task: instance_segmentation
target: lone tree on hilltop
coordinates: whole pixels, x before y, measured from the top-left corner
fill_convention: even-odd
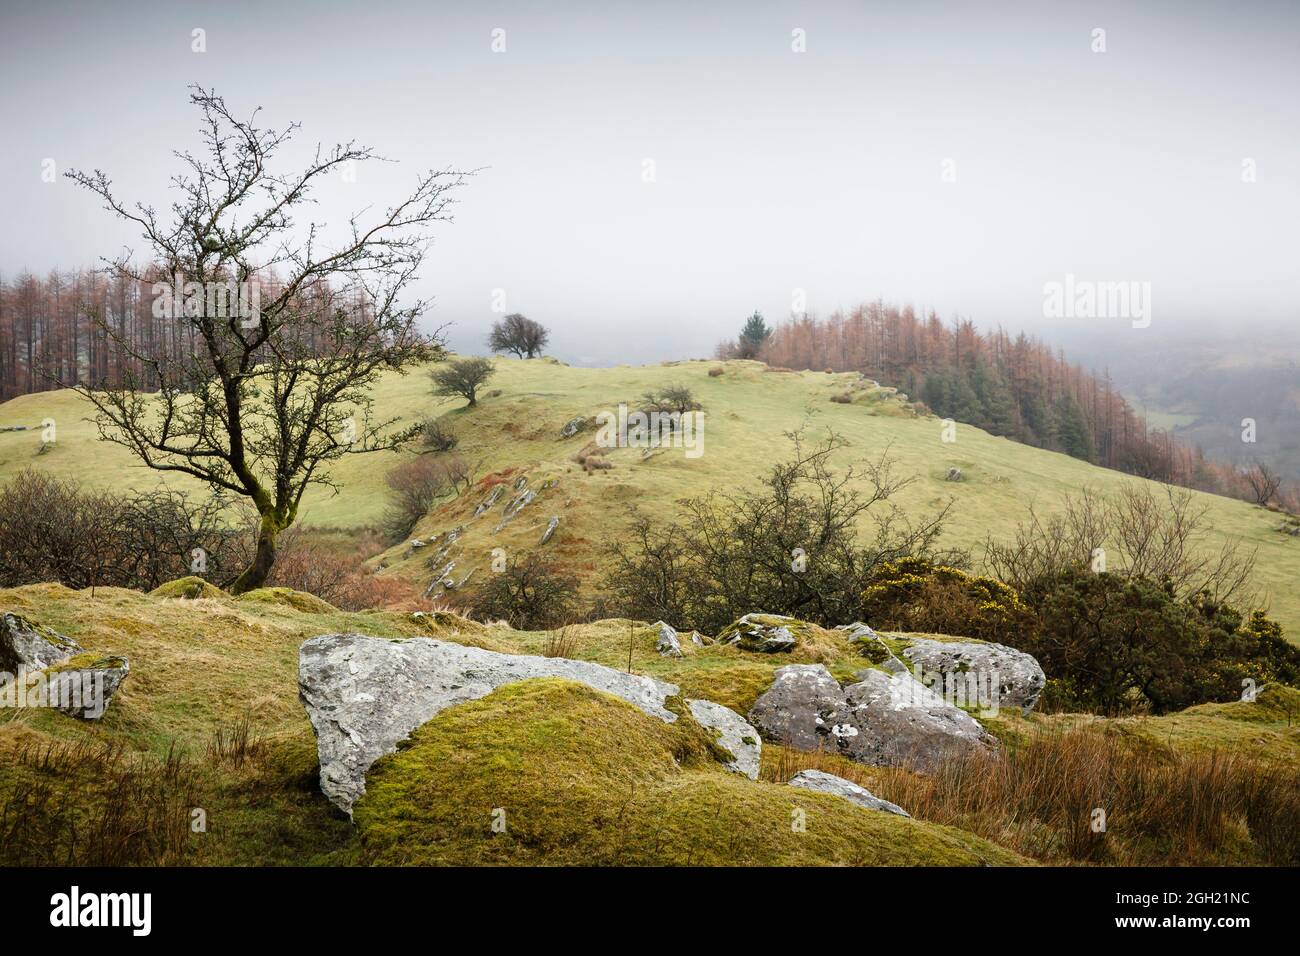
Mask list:
[[[449,362],[433,370],[430,374],[434,384],[434,394],[442,396],[461,396],[468,400],[468,407],[476,406],[478,389],[495,373],[495,368],[490,360],[479,358],[470,358]]]
[[[493,352],[510,352],[521,358],[530,359],[540,354],[549,340],[549,331],[539,323],[519,313],[513,313],[494,323],[488,338],[488,345]]]
[[[167,278],[154,286],[156,317],[159,304],[184,299],[184,305],[165,310],[156,341],[124,336],[106,315],[93,319],[125,360],[121,375],[76,386],[97,410],[100,438],[126,446],[151,469],[188,475],[252,502],[260,518],[253,562],[229,585],[237,594],[263,585],[275,561],[278,535],[294,522],[305,490],[314,483],[333,487],[328,466],[344,455],[397,448],[419,429],[396,427],[397,419],[375,420],[370,388],[382,372],[442,358],[441,329],[428,336],[416,328],[427,303],[417,300],[399,306],[400,296],[419,271],[432,223],[450,220],[451,194],[469,174],[449,169],[423,172],[408,197],[362,223],[362,213],[352,216],[341,240],[328,244],[318,223],[299,228],[295,218],[322,180],[379,156],[353,142],[320,148],[300,172],[272,172],[271,161],[299,127],[295,123],[277,131],[256,126],[257,112],[238,120],[216,93],[192,86],[190,101],[202,112],[202,151],[176,153],[184,169],[170,180],[176,195],[165,213],[143,203],[128,204],[115,197],[106,173],[71,171],[69,177],[101,198],[110,211],[140,228],[152,261],[144,273],[132,266],[128,252],[108,265],[109,274],[123,279]],[[212,289],[244,296],[239,309],[216,300]],[[175,337],[192,344],[169,355],[160,342]],[[266,301],[257,302],[261,276],[268,276]],[[184,287],[160,294],[178,275]]]
[[[745,359],[754,359],[759,356],[772,331],[767,325],[761,313],[756,310],[747,320],[741,331],[737,344],[738,357]]]

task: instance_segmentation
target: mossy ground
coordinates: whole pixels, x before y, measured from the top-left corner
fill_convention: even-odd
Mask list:
[[[408,746],[381,760],[368,776],[368,791],[353,811],[361,833],[360,860],[379,864],[786,865],[965,865],[1025,863],[1024,859],[968,834],[855,807],[839,798],[747,779],[725,771],[707,754],[707,738],[685,717],[669,725],[616,698],[573,683],[547,679],[508,686],[483,699],[448,710],[417,731]]]
[[[391,638],[430,636],[505,652],[542,653],[554,635],[485,625],[444,613],[304,611],[279,600],[159,597],[111,587],[75,592],[56,584],[0,590],[0,612],[12,611],[79,641],[87,655],[129,657],[132,671],[100,721],[83,721],[49,710],[0,711],[0,816],[20,795],[47,792],[84,834],[110,800],[104,751],[112,750],[161,772],[170,755],[184,757],[188,772],[151,789],[129,790],[136,808],[163,807],[184,817],[183,849],[156,857],[163,862],[260,865],[361,861],[363,850],[377,860],[394,861],[416,834],[385,844],[395,825],[393,814],[374,803],[372,834],[363,847],[358,832],[319,792],[315,739],[297,694],[297,653],[302,641],[317,634],[350,631]],[[907,821],[850,821],[818,795],[798,795],[808,813],[808,831],[798,839],[789,831],[790,793],[729,774],[705,756],[706,742],[630,709],[570,688],[506,692],[443,713],[395,762],[449,753],[444,770],[408,784],[438,794],[474,793],[447,823],[463,827],[464,845],[450,846],[428,838],[429,859],[571,862],[581,854],[568,841],[589,820],[607,820],[618,789],[636,779],[638,819],[626,826],[641,848],[629,851],[628,862],[901,862],[969,861],[992,852],[961,834]],[[787,654],[761,654],[684,642],[680,660],[654,652],[655,629],[635,622],[606,621],[573,627],[570,656],[624,669],[645,674],[678,684],[684,697],[708,698],[745,713],[782,664],[820,659],[843,681],[870,664],[839,632],[824,632],[842,646],[808,646]],[[1265,688],[1256,704],[1206,706],[1168,717],[1103,723],[1189,746],[1263,746],[1287,760],[1300,760],[1300,738],[1285,722],[1298,694]],[[996,733],[1026,732],[1083,717],[1002,715]],[[520,825],[508,842],[495,839],[478,803],[507,807],[508,819]],[[613,854],[623,839],[612,828],[587,834],[594,852]],[[401,774],[386,773],[379,794],[390,800],[416,799],[416,789],[403,797]],[[549,816],[565,802],[591,799],[594,815]],[[39,844],[54,854],[37,862],[60,862],[61,829]],[[189,813],[202,808],[208,831],[189,832]],[[909,848],[897,849],[897,833],[911,834]],[[430,808],[412,818],[433,827]],[[638,754],[634,767],[618,755]],[[559,828],[547,837],[543,819]]]

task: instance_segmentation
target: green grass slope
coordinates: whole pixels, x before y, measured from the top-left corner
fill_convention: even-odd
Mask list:
[[[377,388],[378,413],[410,421],[442,415],[461,436],[457,452],[490,481],[526,474],[534,490],[554,480],[518,517],[497,532],[503,501],[478,520],[472,513],[486,486],[436,508],[417,528],[414,536],[426,536],[464,526],[463,534],[436,569],[429,566],[432,548],[406,554],[402,545],[382,556],[386,571],[425,585],[446,560],[455,560],[457,581],[471,570],[486,575],[493,547],[518,554],[535,548],[550,517],[560,516],[560,527],[546,547],[553,557],[585,577],[601,571],[603,544],[627,530],[634,506],[647,515],[672,520],[681,499],[753,483],[790,450],[784,433],[805,426],[811,435],[830,427],[851,443],[837,457],[841,464],[891,451],[899,474],[920,476],[897,500],[909,510],[933,509],[951,497],[956,501],[945,542],[974,548],[989,535],[1008,534],[1031,500],[1049,514],[1062,494],[1090,487],[1104,493],[1136,479],[959,425],[955,443],[943,443],[939,419],[917,416],[887,389],[858,390],[850,404],[831,402],[854,386],[856,375],[777,371],[755,362],[683,362],[641,367],[575,368],[544,360],[497,360],[498,372],[477,409],[431,396],[424,372],[387,376]],[[122,449],[98,441],[84,404],[74,394],[45,392],[0,404],[0,426],[56,420],[59,442],[41,455],[39,431],[0,433],[0,482],[29,464],[98,485],[122,488],[154,488],[161,478],[138,464]],[[702,456],[688,459],[681,449],[665,449],[645,458],[638,449],[618,449],[607,456],[613,468],[588,474],[571,459],[593,436],[592,430],[561,440],[561,425],[577,415],[591,416],[673,382],[693,389],[706,414]],[[1236,539],[1259,551],[1256,579],[1293,641],[1300,635],[1300,590],[1292,585],[1300,571],[1300,540],[1277,533],[1278,516],[1243,502],[1204,494],[1214,540]],[[376,523],[385,508],[385,477],[407,452],[349,457],[334,468],[341,493],[317,489],[308,495],[301,518],[317,526],[345,528]],[[943,480],[950,466],[962,469],[964,482]]]

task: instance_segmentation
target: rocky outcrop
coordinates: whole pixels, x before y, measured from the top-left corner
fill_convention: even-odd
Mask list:
[[[798,643],[797,632],[809,626],[796,618],[770,614],[751,613],[743,616],[725,629],[717,638],[717,643],[735,646],[742,650],[769,653],[794,650]]]
[[[957,689],[963,699],[989,707],[1018,707],[1026,715],[1031,712],[1044,688],[1046,680],[1044,671],[1033,656],[1002,644],[977,642],[950,642],[915,638],[901,654],[921,670],[923,682],[937,691],[941,688],[925,678],[927,674],[945,682],[962,684]],[[984,699],[997,694],[991,702]],[[945,697],[952,698],[953,694],[945,692]]]
[[[621,698],[665,722],[674,722],[677,716],[663,706],[667,697],[678,694],[677,686],[595,664],[567,659],[504,654],[427,638],[389,640],[357,634],[329,634],[305,641],[299,652],[299,692],[317,736],[322,792],[347,813],[365,790],[365,773],[377,758],[394,751],[398,743],[447,707],[486,696],[501,685],[540,677],[553,677],[576,681]]]
[[[710,701],[700,700],[690,700],[688,705],[692,715],[698,723],[705,727],[719,732],[717,744],[732,754],[734,759],[724,764],[728,770],[743,774],[752,780],[757,780],[761,758],[761,741],[759,732],[738,714],[728,708]]]
[[[659,620],[654,626],[658,628],[658,633],[656,641],[656,650],[661,656],[682,657],[682,652],[677,631],[665,622]]]
[[[929,769],[949,756],[988,751],[997,744],[976,720],[915,680],[906,671],[890,674],[877,670],[862,671],[860,681],[843,688],[823,665],[792,665],[776,670],[774,683],[755,703],[747,716],[768,741],[804,750],[823,749],[862,763]]]
[[[102,717],[111,699],[129,674],[129,663],[125,657],[101,657],[84,651],[76,641],[13,613],[0,615],[0,706],[48,707],[86,719],[98,719]]]
[[[69,659],[83,650],[75,641],[48,628],[31,622],[18,614],[6,613],[0,616],[0,672],[12,675],[29,671],[41,670]]]
[[[906,817],[911,815],[897,805],[877,797],[864,788],[842,777],[817,770],[804,770],[795,775],[789,782],[790,786],[838,796],[866,809],[882,811]]]
[[[587,427],[589,420],[581,415],[570,420],[564,424],[561,429],[561,437],[565,439],[572,438]]]
[[[83,660],[74,659],[70,664],[60,665],[46,672],[46,685],[47,705],[70,715],[89,720],[97,720],[103,716],[109,703],[129,674],[129,663],[125,656]]]

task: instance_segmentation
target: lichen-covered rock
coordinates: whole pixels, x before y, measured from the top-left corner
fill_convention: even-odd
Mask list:
[[[504,492],[505,488],[504,484],[497,484],[492,490],[476,507],[474,513],[474,517],[479,517],[491,508],[500,499]]]
[[[824,665],[786,665],[775,671],[773,685],[755,701],[748,714],[748,719],[769,741],[802,750],[841,750],[831,729],[844,733],[847,703],[843,690]]]
[[[77,642],[46,627],[36,624],[17,614],[5,612],[0,618],[0,673],[15,674],[43,669],[69,659],[83,650]]]
[[[570,420],[564,424],[561,429],[561,436],[566,439],[574,437],[587,426],[588,422],[587,417],[579,416]]]
[[[545,545],[552,538],[560,523],[560,518],[558,515],[552,517],[549,521],[547,526],[540,539],[539,545]]]
[[[932,768],[947,758],[990,751],[997,743],[974,718],[917,681],[906,671],[890,674],[877,670],[868,670],[861,675],[862,680],[843,689],[853,724],[857,731],[843,748],[851,759],[876,765],[907,766],[924,771]]]
[[[1044,671],[1035,658],[1027,653],[1001,644],[978,642],[949,642],[914,638],[902,654],[925,674],[932,674],[944,681],[965,681],[976,685],[980,692],[976,694],[966,693],[965,699],[999,707],[1018,707],[1026,715],[1031,712],[1044,688],[1046,680]],[[996,688],[996,700],[985,702],[986,688]]]
[[[659,620],[654,626],[658,628],[658,633],[656,641],[656,651],[662,656],[681,657],[682,653],[677,631],[665,622]]]
[[[501,685],[539,677],[554,677],[575,681],[618,696],[650,715],[671,723],[677,716],[664,706],[666,698],[678,695],[678,686],[583,661],[502,653],[425,638],[390,640],[352,633],[322,635],[304,642],[299,651],[299,693],[317,736],[321,789],[335,805],[348,812],[365,790],[365,773],[378,758],[395,750],[398,743],[447,707],[486,696]]]
[[[525,487],[505,506],[502,518],[494,530],[498,532],[536,498],[536,492]],[[526,478],[521,476],[522,480],[526,482]],[[516,487],[520,487],[517,482]]]
[[[692,715],[698,723],[705,727],[719,732],[717,744],[732,754],[734,759],[724,764],[731,771],[743,774],[752,780],[757,780],[761,758],[761,739],[758,731],[738,714],[726,707],[707,700],[689,700],[688,705]]]
[[[911,815],[894,803],[878,798],[862,787],[844,778],[821,771],[811,769],[798,772],[789,782],[789,785],[818,792],[831,794],[840,797],[867,809],[878,810],[906,817]]]
[[[70,715],[89,720],[97,720],[103,716],[109,703],[129,674],[129,661],[124,657],[101,658],[87,653],[46,670],[46,685],[47,705]]]
[[[853,622],[855,623],[836,626],[836,630],[845,632],[851,643],[857,643],[878,640],[878,635],[870,626],[862,622]]]
[[[799,642],[798,633],[809,625],[795,618],[772,614],[750,613],[741,617],[717,636],[718,644],[734,645],[743,650],[767,653],[781,652],[793,650]]]
[[[950,756],[990,750],[997,743],[975,719],[919,683],[900,667],[894,675],[877,670],[863,670],[860,681],[843,689],[823,665],[792,665],[776,669],[774,683],[755,703],[747,716],[768,741],[802,750],[825,750],[862,763],[928,769]]]

